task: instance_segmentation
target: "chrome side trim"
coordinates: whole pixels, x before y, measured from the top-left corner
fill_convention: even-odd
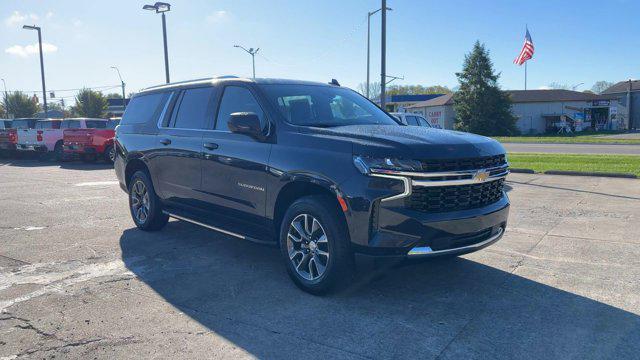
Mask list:
[[[481,181],[474,179],[476,178],[453,180],[412,180],[412,186],[428,187],[451,186],[467,185],[472,184],[478,184],[490,182],[506,178],[510,171],[506,170],[504,172],[490,176],[485,180]]]
[[[247,239],[245,236],[235,233],[222,229],[191,219],[181,216],[165,211],[162,212],[167,215],[176,219],[188,222],[197,225],[222,233],[235,237],[245,240]]]
[[[497,233],[486,240],[479,243],[461,247],[457,248],[442,250],[434,251],[429,247],[415,247],[410,250],[407,254],[408,257],[427,257],[450,254],[460,252],[470,251],[478,250],[491,244],[497,241],[502,237],[504,233],[504,229],[501,227]]]
[[[472,176],[476,174],[479,170],[491,172],[499,170],[504,170],[508,169],[508,163],[500,166],[489,168],[484,169],[466,170],[462,171],[440,172],[412,172],[391,170],[375,169],[370,169],[371,173],[376,174],[380,174],[398,176],[405,176],[419,178],[426,178],[449,177],[468,176]]]
[[[372,172],[371,176],[399,180],[403,182],[404,190],[402,193],[381,199],[384,203],[386,201],[390,201],[407,197],[412,194],[412,190],[411,179],[407,177],[382,174],[373,174]]]

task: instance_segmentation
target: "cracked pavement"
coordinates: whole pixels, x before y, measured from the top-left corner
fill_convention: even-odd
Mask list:
[[[637,358],[640,345],[640,180],[512,174],[508,183],[512,206],[508,230],[502,241],[477,253],[381,271],[373,276],[360,276],[356,284],[343,293],[319,298],[300,292],[289,280],[275,248],[244,242],[175,220],[159,233],[144,233],[135,229],[129,215],[126,196],[114,182],[114,172],[105,165],[68,163],[63,167],[43,161],[0,161],[0,359],[45,358],[292,358],[452,358]]]

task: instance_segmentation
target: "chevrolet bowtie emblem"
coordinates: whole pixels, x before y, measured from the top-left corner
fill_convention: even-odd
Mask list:
[[[488,171],[484,170],[478,170],[474,175],[473,179],[477,182],[485,182],[488,178],[490,174]]]

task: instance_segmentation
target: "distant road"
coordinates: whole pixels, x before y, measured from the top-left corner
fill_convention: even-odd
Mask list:
[[[539,153],[565,153],[588,154],[609,154],[632,155],[636,155],[640,156],[640,145],[621,145],[593,144],[553,144],[531,143],[502,143],[508,152]]]

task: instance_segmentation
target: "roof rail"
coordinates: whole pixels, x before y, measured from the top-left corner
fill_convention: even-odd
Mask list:
[[[223,76],[218,76],[214,78],[216,79],[226,79],[239,78],[238,76],[232,75],[221,75]]]

